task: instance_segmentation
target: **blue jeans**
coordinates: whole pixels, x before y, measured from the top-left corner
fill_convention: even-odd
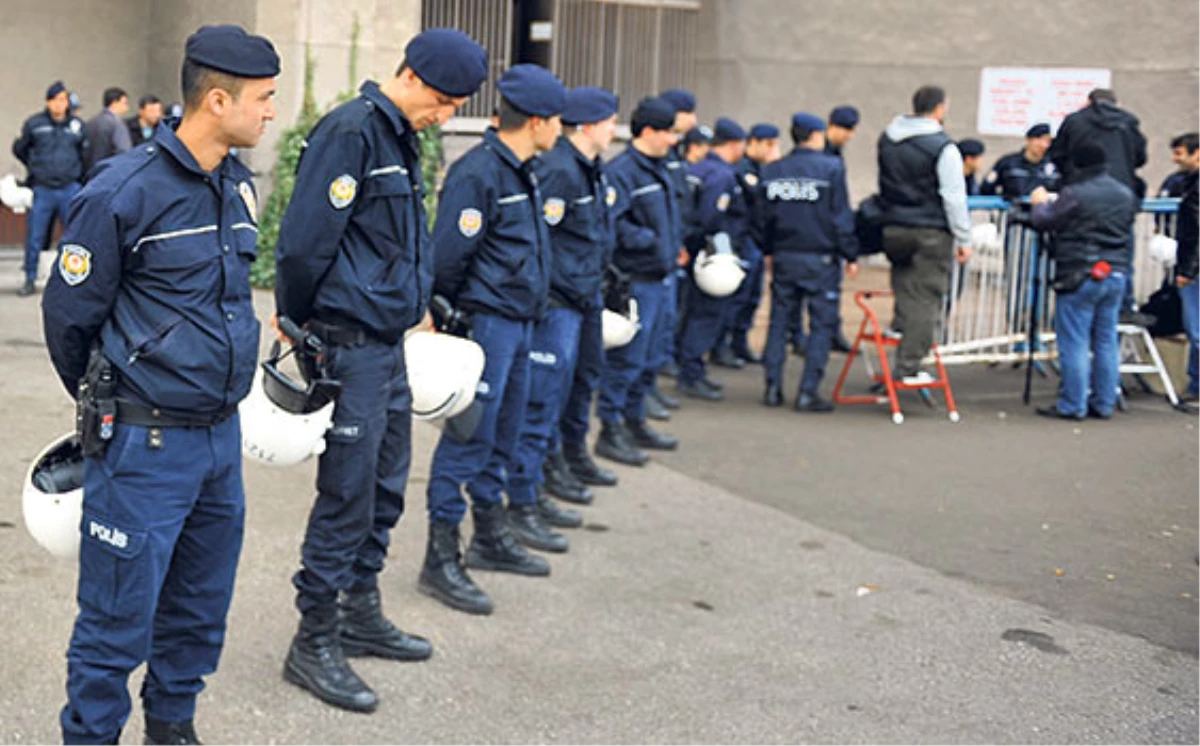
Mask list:
[[[512,461],[508,466],[508,494],[511,505],[533,505],[537,499],[537,486],[542,480],[542,466],[555,432],[563,405],[571,390],[578,348],[582,316],[578,311],[567,308],[550,308],[534,328],[530,355],[529,396]]]
[[[310,514],[301,553],[303,566],[292,579],[297,592],[296,606],[301,613],[336,603],[339,591],[373,589],[387,555],[390,533],[402,515],[411,454],[411,394],[407,379],[403,346],[373,343],[352,347],[332,346],[326,353],[330,374],[344,385],[335,405],[332,427],[326,436],[326,449],[320,458],[317,479],[318,494]]]
[[[128,675],[143,662],[149,663],[141,692],[145,712],[158,719],[176,721],[192,720],[204,677],[216,671],[224,640],[226,623],[243,536],[244,516],[240,426],[236,415],[217,426],[196,428],[163,427],[160,442],[151,442],[147,427],[120,424],[104,456],[86,460],[77,600],[80,606],[68,652],[67,703],[60,715],[64,743],[115,743],[130,713]]]
[[[1189,345],[1187,368],[1188,382],[1186,394],[1190,396],[1200,395],[1200,360],[1198,360],[1198,349],[1200,345],[1200,299],[1200,278],[1193,280],[1179,290],[1182,308],[1182,316],[1183,324]]]
[[[1117,326],[1125,291],[1126,274],[1114,271],[1103,281],[1087,280],[1075,292],[1058,295],[1055,320],[1061,375],[1057,408],[1060,413],[1082,417],[1086,416],[1089,408],[1102,415],[1111,415],[1115,405],[1119,380],[1119,354]]]
[[[652,383],[656,372],[653,345],[660,342],[660,335],[667,311],[666,304],[673,302],[668,286],[661,282],[632,282],[631,291],[638,304],[640,329],[631,341],[625,346],[605,351],[606,365],[602,376],[596,414],[605,423],[619,423],[624,419],[642,422],[645,418],[644,398],[648,382]]]
[[[529,391],[529,365],[533,323],[478,313],[473,317],[471,337],[484,349],[486,362],[475,399],[482,406],[480,421],[468,442],[462,443],[443,431],[433,456],[427,493],[430,521],[459,524],[466,513],[466,503],[461,491],[464,484],[474,502],[494,504],[502,502],[507,477],[506,468],[512,461],[520,427],[524,419]]]
[[[583,314],[579,334],[579,343],[571,387],[562,409],[559,425],[559,430],[549,449],[555,451],[558,441],[573,446],[582,446],[588,433],[590,414],[594,396],[605,367],[605,352],[603,348],[602,323],[602,302],[598,297],[595,305]]]
[[[46,248],[51,235],[55,218],[65,226],[70,202],[81,188],[77,182],[60,188],[34,187],[33,203],[28,215],[24,262],[24,268],[27,281],[32,282],[36,279],[39,253]]]

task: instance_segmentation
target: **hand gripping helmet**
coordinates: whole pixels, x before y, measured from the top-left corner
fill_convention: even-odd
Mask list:
[[[407,336],[404,343],[409,385],[412,393],[414,418],[427,421],[453,418],[468,409],[474,401],[476,390],[484,369],[485,357],[483,350],[476,342],[449,334],[424,331],[418,331]]]
[[[332,421],[334,402],[341,389],[341,383],[324,377],[320,365],[316,365],[308,382],[303,384],[291,378],[280,369],[279,363],[300,346],[312,360],[320,360],[324,351],[322,342],[313,335],[299,330],[281,318],[281,327],[288,336],[297,341],[297,345],[281,355],[279,342],[274,343],[269,359],[259,366],[249,395],[239,406],[244,454],[263,463],[274,466],[289,466],[297,464],[326,450],[324,436]]]
[[[628,312],[623,314],[605,308],[602,312],[602,329],[603,347],[607,350],[625,346],[633,340],[640,328],[636,299],[630,298],[628,302]]]
[[[1171,237],[1161,234],[1155,234],[1149,241],[1148,249],[1150,255],[1153,260],[1164,265],[1174,265],[1177,261],[1177,241]]]
[[[24,482],[22,501],[25,525],[30,534],[38,544],[60,559],[77,560],[80,546],[80,528],[82,509],[84,458],[77,438],[73,432],[56,439],[42,451],[32,463]]]
[[[702,252],[696,260],[693,270],[694,277],[697,285],[703,292],[714,297],[726,297],[735,293],[745,277],[746,273],[736,255],[731,253],[712,253]]]

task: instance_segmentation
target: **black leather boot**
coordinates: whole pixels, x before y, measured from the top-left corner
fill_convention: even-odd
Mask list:
[[[655,398],[661,405],[670,410],[678,409],[682,406],[680,400],[665,393],[656,385],[647,391],[648,396]]]
[[[568,551],[569,543],[566,537],[554,532],[544,523],[537,505],[510,505],[507,510],[508,525],[512,533],[519,542],[530,548],[548,552],[563,553]]]
[[[734,369],[742,369],[745,365],[745,361],[736,356],[728,344],[722,343],[713,352],[710,356],[710,362],[715,365],[722,367]]]
[[[636,448],[620,423],[610,423],[604,422],[602,426],[601,432],[595,448],[596,455],[621,463],[632,466],[642,466],[650,460],[648,454]]]
[[[578,511],[560,507],[555,500],[544,495],[539,495],[537,504],[540,516],[547,525],[559,528],[578,528],[582,526],[583,520],[582,514]]]
[[[669,421],[671,417],[669,410],[655,397],[651,393],[647,392],[644,397],[644,406],[647,418],[660,421]]]
[[[283,673],[285,680],[307,690],[323,701],[336,707],[358,712],[373,712],[379,703],[375,692],[355,673],[346,660],[339,636],[339,612],[336,603],[314,609],[303,615],[286,660]]]
[[[345,593],[340,602],[342,615],[341,632],[342,647],[347,656],[370,656],[407,661],[419,661],[428,659],[433,653],[432,645],[424,638],[406,634],[391,623],[382,613],[380,591],[376,588],[366,591]]]
[[[763,401],[764,405],[770,407],[778,407],[782,405],[783,401],[782,391],[780,385],[775,383],[768,383],[765,389]]]
[[[145,721],[144,744],[159,746],[181,746],[201,743],[194,729],[194,725],[192,720],[176,722],[160,720],[145,714]]]
[[[586,443],[582,443],[575,445],[563,443],[563,450],[564,458],[572,474],[585,484],[599,486],[615,486],[618,482],[617,476],[610,471],[602,468],[594,462],[587,450]]]
[[[450,607],[470,614],[489,615],[493,610],[493,605],[489,597],[471,580],[462,563],[458,525],[434,521],[429,524],[429,533],[424,564],[419,577],[418,590]]]
[[[590,489],[577,477],[573,474],[561,451],[557,450],[548,454],[543,464],[543,489],[548,493],[569,502],[584,505],[590,504],[594,497]]]
[[[661,450],[675,450],[679,444],[679,439],[673,436],[659,433],[653,429],[644,421],[629,420],[626,424],[626,428],[636,445],[642,448]]]
[[[472,510],[475,526],[475,532],[466,554],[466,564],[469,568],[534,576],[549,576],[551,566],[544,558],[531,554],[521,546],[509,528],[504,506],[500,503],[475,505]]]

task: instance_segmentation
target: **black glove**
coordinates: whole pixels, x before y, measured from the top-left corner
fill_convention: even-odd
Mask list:
[[[629,302],[632,297],[630,276],[611,263],[605,269],[602,284],[602,290],[605,308],[612,311],[623,314],[627,312],[629,307]]]
[[[464,338],[469,338],[471,327],[471,315],[454,307],[447,298],[441,295],[434,295],[430,302],[430,310],[435,328],[444,333]]]

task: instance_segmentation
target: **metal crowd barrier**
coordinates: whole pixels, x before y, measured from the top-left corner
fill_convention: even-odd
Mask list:
[[[965,266],[954,268],[938,336],[942,360],[944,364],[997,363],[1052,359],[1055,355],[1053,326],[1054,294],[1051,289],[1052,261],[1039,246],[1040,237],[1021,216],[1028,210],[1028,203],[1014,205],[999,197],[969,197],[968,204],[974,225],[973,256]],[[1169,268],[1151,256],[1146,247],[1156,231],[1171,234],[1179,199],[1149,199],[1144,200],[1135,224],[1134,290],[1139,304],[1161,285]],[[1032,338],[1034,348],[1032,356],[1027,352]]]

